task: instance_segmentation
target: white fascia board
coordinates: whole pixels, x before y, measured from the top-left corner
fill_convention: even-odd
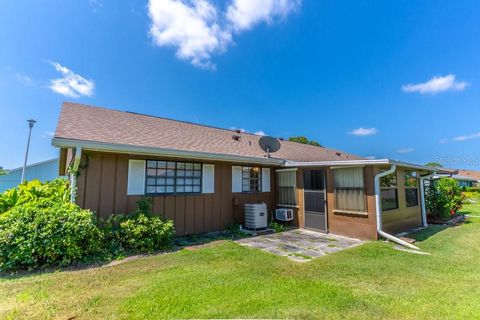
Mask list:
[[[250,157],[222,154],[218,154],[205,152],[191,151],[185,151],[176,149],[162,148],[147,147],[117,144],[68,139],[58,138],[54,138],[52,141],[52,145],[59,148],[80,147],[84,150],[109,152],[113,153],[136,154],[141,155],[160,156],[207,160],[214,160],[232,162],[238,162],[268,165],[277,165],[281,166],[285,163],[283,159]]]
[[[392,165],[394,164],[400,167],[413,168],[411,169],[423,170],[431,172],[437,171],[438,168],[431,167],[404,162],[387,159],[375,159],[369,160],[368,158],[364,160],[349,160],[329,161],[307,162],[296,162],[290,161],[285,163],[285,166],[290,167],[304,167],[325,166],[344,167],[374,165]]]
[[[377,165],[386,165],[390,164],[389,159],[375,159],[373,160],[350,160],[328,161],[304,162],[289,162],[285,163],[285,166],[290,167],[301,167],[324,166],[354,166]]]

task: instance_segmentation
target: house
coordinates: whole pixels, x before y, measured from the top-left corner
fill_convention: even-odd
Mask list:
[[[174,220],[177,236],[221,230],[229,223],[244,223],[244,204],[262,202],[266,203],[270,214],[277,208],[292,208],[294,212],[294,226],[364,239],[377,239],[426,224],[424,200],[422,185],[425,178],[434,172],[435,168],[384,159],[369,160],[337,150],[280,140],[280,149],[268,157],[258,144],[260,136],[246,133],[129,112],[118,111],[72,103],[64,103],[52,143],[60,150],[59,170],[62,175],[69,165],[79,172],[78,177],[72,176],[73,183],[77,186],[75,200],[80,206],[93,210],[101,217],[132,211],[141,196],[151,196],[153,200],[153,213]]]
[[[25,173],[25,180],[27,181],[37,179],[43,182],[48,181],[55,179],[59,177],[59,159],[57,158],[48,160],[28,165],[27,165]],[[17,186],[21,183],[21,179],[23,167],[19,167],[19,168],[8,170],[7,174],[3,175],[0,175],[0,192],[4,192],[5,190],[13,188]]]
[[[459,169],[458,172],[458,179],[460,186],[470,187],[479,186],[480,184],[480,171],[466,170]]]
[[[449,177],[455,179],[460,187],[473,187],[477,186],[480,182],[480,172],[478,172],[470,170],[453,170],[452,168],[451,172],[444,172],[444,174],[437,174],[432,176],[433,180],[439,179],[443,177]]]

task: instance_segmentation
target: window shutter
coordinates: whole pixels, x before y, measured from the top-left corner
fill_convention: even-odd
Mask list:
[[[137,160],[129,159],[128,172],[127,195],[145,195],[145,168],[146,160]]]
[[[270,168],[262,168],[262,192],[270,192]]]
[[[214,167],[216,167],[212,164],[203,164],[202,179],[202,193],[214,193]]]
[[[242,167],[240,166],[232,166],[232,192],[242,192]]]

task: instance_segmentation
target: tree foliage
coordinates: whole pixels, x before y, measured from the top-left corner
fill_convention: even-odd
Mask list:
[[[428,162],[430,163],[426,163],[425,166],[436,167],[443,167],[443,165],[437,162]]]
[[[294,142],[311,145],[320,147],[324,147],[321,144],[316,141],[308,139],[307,137],[303,136],[299,136],[295,137],[291,137],[287,140]]]
[[[461,209],[466,197],[462,193],[462,188],[458,186],[457,181],[451,178],[444,177],[431,183],[426,189],[426,204],[429,214],[438,218],[447,218],[457,213],[457,211]]]

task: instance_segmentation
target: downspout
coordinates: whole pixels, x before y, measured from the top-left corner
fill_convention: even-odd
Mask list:
[[[381,236],[387,239],[406,247],[417,250],[421,250],[419,248],[407,242],[387,233],[382,230],[382,211],[381,207],[380,186],[380,179],[383,177],[395,172],[396,170],[396,166],[394,163],[389,170],[380,173],[375,175],[374,182],[375,193],[376,211],[377,233]]]
[[[70,173],[70,182],[71,186],[70,195],[70,201],[74,204],[76,200],[76,196],[77,184],[76,186],[78,172],[81,159],[82,152],[82,148],[80,147],[76,147],[75,150],[75,156],[74,161],[71,172]]]
[[[427,213],[425,199],[425,189],[424,180],[427,179],[431,179],[436,173],[436,171],[433,171],[433,173],[425,176],[420,176],[420,197],[421,201],[422,219],[422,224],[424,228],[428,227],[427,218]]]

